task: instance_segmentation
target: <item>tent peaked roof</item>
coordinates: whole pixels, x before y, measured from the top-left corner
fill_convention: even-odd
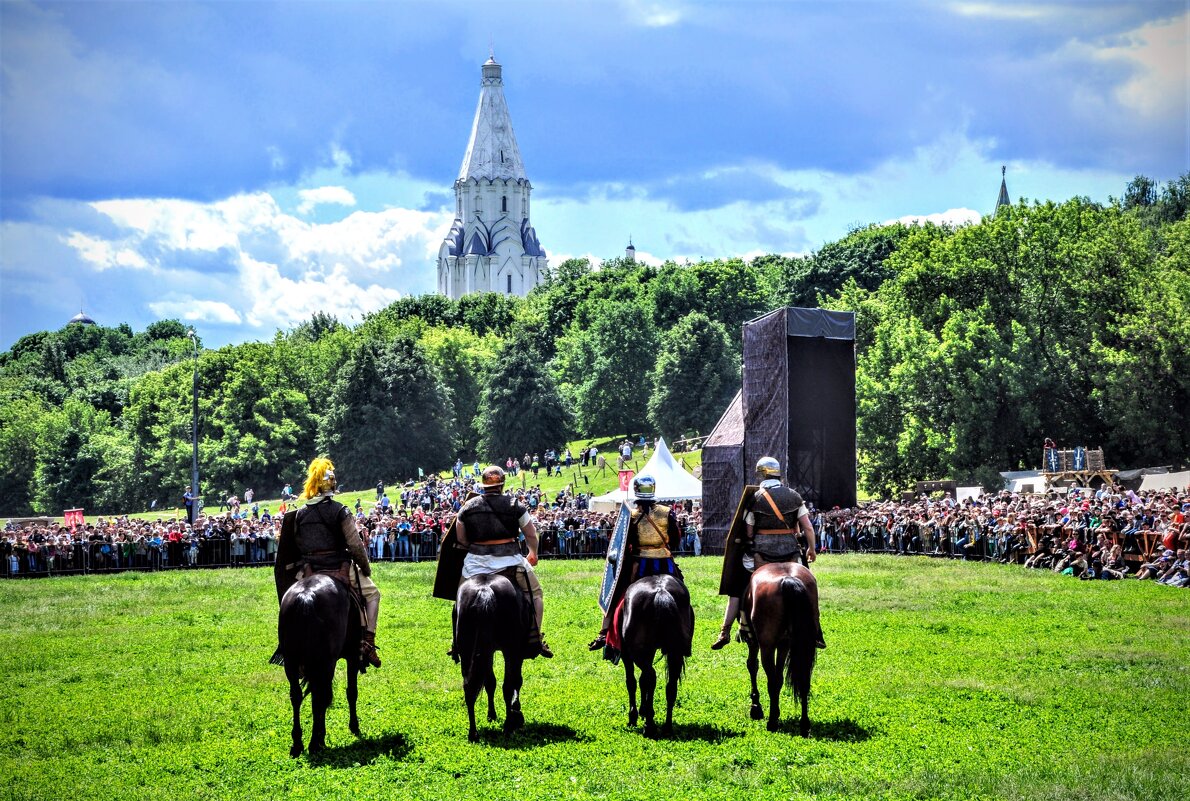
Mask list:
[[[658,500],[702,499],[702,482],[683,468],[675,459],[663,439],[658,439],[656,449],[650,459],[637,475],[651,475],[657,482],[656,496]],[[618,504],[626,500],[635,500],[634,494],[630,487],[627,493],[618,489],[593,499],[594,502]]]

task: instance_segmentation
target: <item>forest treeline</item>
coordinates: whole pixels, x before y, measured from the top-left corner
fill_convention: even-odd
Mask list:
[[[249,486],[267,498],[297,479],[314,453],[330,454],[345,482],[355,487],[445,468],[458,457],[488,461],[543,450],[571,439],[647,432],[672,438],[709,431],[739,386],[740,325],[782,304],[856,311],[860,482],[869,492],[885,495],[932,477],[988,482],[998,470],[1037,466],[1041,440],[1104,447],[1110,465],[1121,467],[1184,461],[1190,448],[1190,182],[1189,174],[1163,185],[1138,176],[1119,200],[1018,203],[967,227],[884,225],[861,228],[805,257],[768,256],[653,267],[616,258],[593,268],[585,259],[563,262],[525,299],[485,293],[453,301],[437,295],[403,298],[352,327],[321,314],[271,340],[200,350],[198,360],[201,489],[208,498]],[[0,514],[53,513],[78,505],[95,512],[138,510],[156,501],[174,505],[188,484],[191,446],[192,344],[182,323],[166,319],[144,330],[77,325],[25,336],[0,356]]]

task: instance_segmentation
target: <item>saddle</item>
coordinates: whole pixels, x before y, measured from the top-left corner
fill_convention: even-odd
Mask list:
[[[351,602],[352,609],[361,619],[361,630],[366,628],[366,606],[359,587],[352,584],[350,574],[351,562],[345,561],[334,567],[316,567],[309,562],[302,562],[298,565],[302,579],[318,574],[326,575],[336,581],[346,589]]]

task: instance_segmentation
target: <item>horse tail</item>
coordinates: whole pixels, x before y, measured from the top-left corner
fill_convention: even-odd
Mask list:
[[[465,643],[469,646],[472,654],[478,654],[485,650],[492,650],[494,646],[495,621],[499,618],[497,594],[490,584],[476,584],[465,603],[466,609],[459,609],[457,639],[461,647]]]
[[[654,631],[659,633],[659,643],[661,652],[666,656],[667,681],[680,681],[684,673],[687,652],[692,636],[693,615],[688,603],[684,607],[671,592],[663,589],[654,594],[652,606]]]
[[[810,692],[811,675],[816,658],[816,642],[817,634],[814,624],[814,611],[808,590],[803,581],[786,575],[781,582],[781,587],[787,634],[790,645],[790,653],[786,671],[786,684],[799,699],[806,699]]]
[[[311,624],[317,622],[317,611],[313,594],[309,593],[302,593],[291,596],[279,619],[279,640],[283,657],[282,663],[296,672],[303,699],[311,693],[309,670],[312,661],[309,647],[311,643],[308,633],[311,629]]]

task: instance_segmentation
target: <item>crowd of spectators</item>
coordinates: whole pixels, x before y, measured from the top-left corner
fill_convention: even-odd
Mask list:
[[[1036,495],[1005,492],[957,501],[948,494],[938,498],[923,496],[911,502],[871,502],[852,509],[810,510],[821,552],[877,552],[1017,563],[1088,579],[1112,580],[1132,576],[1175,586],[1190,586],[1190,491],[1136,492],[1106,488]],[[199,518],[193,527],[180,520],[136,520],[125,517],[103,518],[74,529],[61,524],[6,525],[0,540],[0,575],[273,564],[282,515],[293,496],[289,487],[276,516],[245,493],[245,503],[224,504],[227,510]],[[377,561],[434,561],[442,536],[469,493],[477,491],[478,467],[457,465],[450,478],[407,483],[388,492],[378,483],[375,503],[355,502],[353,512],[371,558]],[[546,558],[603,558],[615,523],[615,512],[591,509],[591,495],[568,488],[548,494],[538,485],[514,487],[507,490],[534,516],[540,540],[539,554]],[[676,504],[681,531],[679,555],[701,554],[702,509],[698,503],[687,501]],[[573,453],[548,451],[544,462],[551,470],[574,459]],[[587,452],[588,465],[600,454]]]
[[[1006,492],[958,501],[948,494],[939,499],[922,497],[910,503],[876,502],[845,510],[815,511],[812,516],[821,549],[828,552],[867,551],[1013,562],[1088,579],[1119,579],[1129,575],[1181,587],[1190,586],[1190,492],[1160,491],[1141,493],[1109,488],[1037,495]],[[1133,572],[1128,563],[1139,558],[1142,564]]]

